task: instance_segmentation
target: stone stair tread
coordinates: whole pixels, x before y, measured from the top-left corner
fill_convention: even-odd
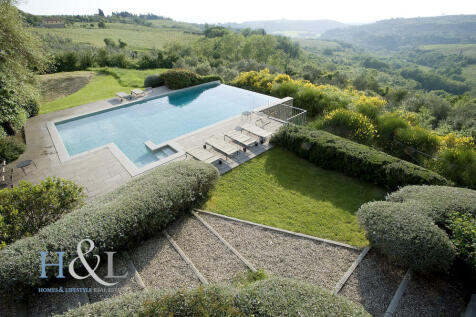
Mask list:
[[[83,293],[36,293],[36,292],[29,296],[28,297],[28,316],[42,317],[50,316],[54,314],[59,314],[69,310],[89,303],[87,294]],[[70,279],[66,279],[64,282],[56,283],[52,283],[46,286],[48,288],[56,288],[63,287],[63,289],[70,288],[83,288],[85,287],[82,281]]]
[[[283,277],[296,278],[318,285],[332,291],[337,283],[360,253],[358,250],[353,250],[284,233],[211,215],[199,212],[198,215],[206,221],[225,239],[258,269],[264,269],[267,273]]]
[[[129,251],[130,256],[137,270],[148,289],[157,288],[163,289],[192,288],[197,286],[201,283],[188,266],[163,235],[159,234],[157,236],[147,240],[139,246]]]
[[[222,284],[227,284],[231,283],[234,277],[247,271],[245,264],[196,218],[191,216],[182,218],[167,230],[172,237],[199,270],[211,284],[219,283]]]
[[[465,310],[465,300],[458,290],[462,288],[452,286],[451,281],[434,276],[430,280],[412,272],[411,278],[403,295],[401,298],[394,315],[395,317],[443,316],[462,316]]]
[[[107,260],[102,260],[101,264],[96,271],[97,275],[104,280],[111,283],[118,282],[115,286],[105,286],[97,282],[91,277],[86,278],[83,284],[87,287],[93,288],[93,292],[88,295],[91,303],[114,297],[123,294],[141,290],[142,288],[135,279],[134,273],[129,268],[127,257],[120,253],[116,253],[114,256],[114,274],[117,276],[124,275],[127,271],[127,278],[104,278],[107,274]]]

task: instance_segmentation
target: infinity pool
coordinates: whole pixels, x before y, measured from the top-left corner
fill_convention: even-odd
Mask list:
[[[188,133],[238,115],[245,111],[249,111],[275,102],[279,99],[265,95],[221,84],[211,84],[209,85],[171,93],[165,96],[142,101],[87,115],[55,123],[56,128],[69,155],[73,156],[110,143],[115,143],[118,147],[138,168],[161,159],[156,153],[152,153],[143,143],[149,140],[156,144],[162,143]]]

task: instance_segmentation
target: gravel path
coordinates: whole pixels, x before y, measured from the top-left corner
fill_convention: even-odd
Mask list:
[[[34,293],[28,297],[28,316],[33,316],[37,317],[50,316],[53,314],[58,314],[88,303],[85,294],[75,293],[38,293]],[[62,283],[52,283],[45,287],[52,288],[56,288],[63,287],[63,289],[70,288],[82,288],[86,286],[80,281],[69,279]]]
[[[394,294],[398,287],[404,275],[404,270],[395,267],[391,265],[375,252],[372,248],[355,270],[339,293],[352,301],[361,303],[368,312],[374,316],[382,316],[385,312],[392,299]]]
[[[134,264],[144,283],[148,289],[157,288],[192,288],[197,286],[201,283],[186,263],[174,249],[163,235],[160,235],[144,242],[143,244],[131,251],[129,253]]]
[[[209,283],[222,283],[229,284],[235,276],[246,271],[247,267],[227,248],[222,244],[220,240],[205,227],[194,217],[185,217],[177,222],[167,230],[179,246],[191,260],[197,268],[205,277]]]
[[[95,281],[91,276],[84,280],[85,287],[89,287],[93,288],[93,293],[89,294],[90,302],[92,303],[123,294],[131,292],[138,291],[142,289],[136,281],[132,272],[129,271],[128,267],[128,263],[125,257],[119,253],[114,255],[114,274],[117,276],[121,276],[127,272],[128,274],[126,278],[104,278],[107,274],[107,264],[106,260],[103,260],[101,266],[96,270],[96,274],[104,280],[111,283],[118,282],[116,285],[109,287],[104,286]]]
[[[344,248],[331,245],[262,228],[255,226],[221,218],[203,213],[198,214],[211,225],[214,229],[256,267],[263,269],[270,274],[299,279],[324,287],[332,291],[337,283],[359,254],[359,251]]]
[[[413,273],[406,290],[402,297],[396,311],[395,316],[407,317],[444,316],[461,316],[465,309],[465,302],[461,296],[457,288],[453,286],[447,281],[438,277],[434,277],[430,280]]]

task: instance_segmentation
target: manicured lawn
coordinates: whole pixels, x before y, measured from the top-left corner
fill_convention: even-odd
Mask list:
[[[128,93],[133,89],[139,87],[143,87],[143,81],[147,75],[159,73],[164,71],[164,69],[141,70],[110,68],[107,70],[108,74],[97,72],[92,80],[85,86],[73,93],[64,97],[41,104],[40,109],[40,113],[46,113],[56,111],[73,107],[97,101],[114,97],[116,93],[122,91]],[[62,76],[65,74],[58,74],[58,76]],[[73,71],[70,75],[75,75]]]
[[[386,193],[383,189],[359,180],[345,176],[336,172],[319,168],[287,151],[280,148],[275,148],[248,162],[221,177],[209,200],[202,207],[202,209],[246,220],[328,239],[336,240],[356,246],[364,246],[368,244],[363,231],[359,228],[355,214],[362,203],[373,200],[381,200]]]

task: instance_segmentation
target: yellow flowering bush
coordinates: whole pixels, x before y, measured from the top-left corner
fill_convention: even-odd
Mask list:
[[[238,75],[230,84],[234,86],[262,93],[269,94],[270,92],[270,84],[276,76],[270,74],[269,69],[266,68],[258,72],[257,71],[243,72]]]
[[[370,120],[365,116],[359,113],[345,109],[336,109],[325,115],[321,125],[323,129],[340,136],[364,143],[370,142],[377,134],[377,130]]]
[[[473,137],[467,136],[458,136],[458,135],[454,133],[450,133],[444,136],[439,136],[440,143],[441,147],[442,150],[448,148],[467,148],[471,149],[475,147],[475,143]]]
[[[364,95],[360,95],[360,97],[355,101],[353,103],[356,111],[364,115],[370,119],[374,121],[378,118],[377,117],[382,111],[387,102],[383,99],[379,97],[369,97]]]

